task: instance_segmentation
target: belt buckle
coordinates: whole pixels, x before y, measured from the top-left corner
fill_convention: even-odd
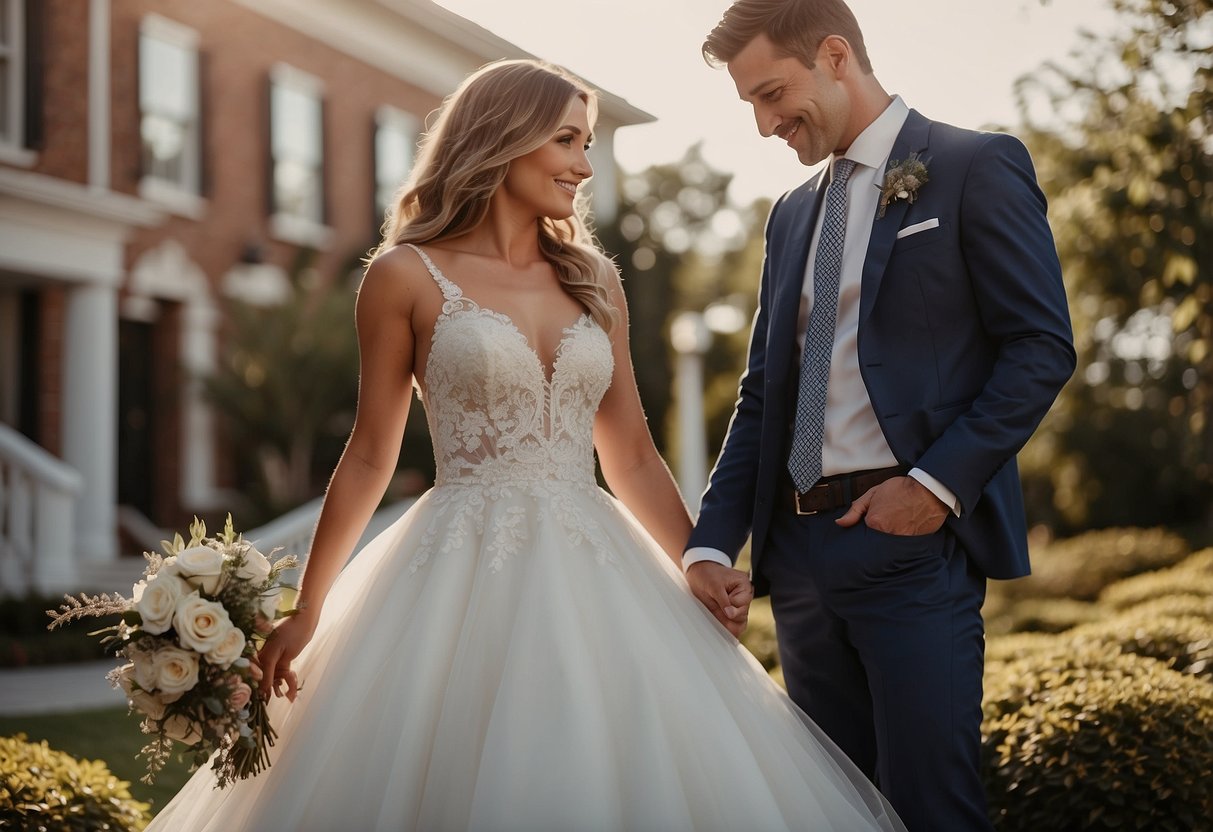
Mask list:
[[[794,490],[794,504],[797,516],[812,516],[821,513],[822,509],[812,510],[802,510],[800,499],[802,493],[800,492]],[[807,491],[802,494],[806,495],[810,492]]]

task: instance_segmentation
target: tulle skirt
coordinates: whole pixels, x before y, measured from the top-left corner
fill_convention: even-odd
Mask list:
[[[280,736],[268,771],[219,791],[209,768],[201,768],[151,824],[153,832],[272,830],[311,832],[391,830],[560,830],[890,830],[903,828],[877,792],[690,593],[681,573],[620,503],[590,483],[524,483],[498,486],[437,486],[350,561],[330,592],[315,637],[293,664],[305,686],[295,703],[274,699],[270,711]]]

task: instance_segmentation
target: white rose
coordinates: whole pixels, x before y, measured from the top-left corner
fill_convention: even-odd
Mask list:
[[[200,726],[193,720],[182,714],[174,714],[164,722],[161,729],[166,736],[188,745],[196,744],[202,737]]]
[[[172,622],[182,646],[204,654],[209,652],[219,645],[233,627],[228,613],[222,604],[201,598],[197,591],[183,597],[178,601]]]
[[[130,705],[143,714],[155,720],[163,718],[165,711],[165,704],[158,696],[142,688],[137,679],[137,671],[135,665],[129,664],[120,668],[119,683],[121,687],[126,694]]]
[[[244,562],[236,571],[237,577],[259,584],[263,582],[268,578],[271,568],[268,558],[254,547],[250,545],[244,556]]]
[[[180,576],[180,569],[178,565],[176,556],[170,556],[162,561],[161,565],[156,574],[157,576],[164,575],[169,575]]]
[[[207,594],[215,594],[222,586],[224,558],[222,553],[208,546],[200,545],[182,550],[176,557],[176,567],[184,578]]]
[[[162,634],[172,626],[173,618],[177,604],[187,589],[180,579],[171,575],[158,574],[148,581],[141,581],[133,587],[133,599],[135,608],[141,616],[143,630],[154,635]]]
[[[261,614],[272,623],[275,619],[279,606],[282,592],[281,587],[276,586],[264,593],[259,598],[259,606]]]
[[[242,654],[246,645],[246,639],[241,629],[231,626],[221,641],[204,656],[210,664],[226,669]]]
[[[128,646],[125,651],[125,655],[131,661],[133,669],[133,680],[138,687],[146,691],[155,690],[157,680],[154,659],[154,653],[136,648],[132,646]]]
[[[198,683],[199,658],[196,653],[174,647],[165,647],[155,652],[154,665],[156,673],[156,689],[164,693],[163,702],[173,702]]]

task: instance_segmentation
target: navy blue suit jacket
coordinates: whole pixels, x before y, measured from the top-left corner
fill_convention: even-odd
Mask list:
[[[1045,414],[1076,364],[1070,322],[1059,262],[1027,148],[1012,136],[964,130],[929,120],[912,109],[889,157],[901,161],[916,152],[927,164],[929,178],[912,205],[902,199],[891,203],[883,217],[875,217],[862,277],[857,351],[862,376],[885,438],[899,463],[929,472],[956,493],[963,511],[946,521],[973,562],[989,578],[1013,578],[1029,573],[1023,502],[1015,457]],[[791,511],[791,495],[781,493],[798,372],[795,332],[809,243],[826,186],[823,173],[782,197],[772,209],[766,228],[766,251],[747,367],[732,420],[688,546],[711,546],[735,557],[749,535],[756,590],[766,593],[759,568],[773,511]],[[896,240],[898,229],[934,218],[940,226]]]

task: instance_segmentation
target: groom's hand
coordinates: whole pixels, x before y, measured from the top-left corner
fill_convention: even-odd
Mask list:
[[[691,565],[687,571],[687,580],[694,595],[735,637],[739,637],[746,627],[749,608],[754,596],[753,587],[746,573],[711,561],[701,561]]]
[[[905,536],[929,534],[936,531],[943,525],[948,513],[948,507],[914,477],[902,476],[890,479],[870,489],[852,503],[848,511],[836,521],[838,525],[846,527],[855,526],[861,519],[872,529],[888,534]]]

